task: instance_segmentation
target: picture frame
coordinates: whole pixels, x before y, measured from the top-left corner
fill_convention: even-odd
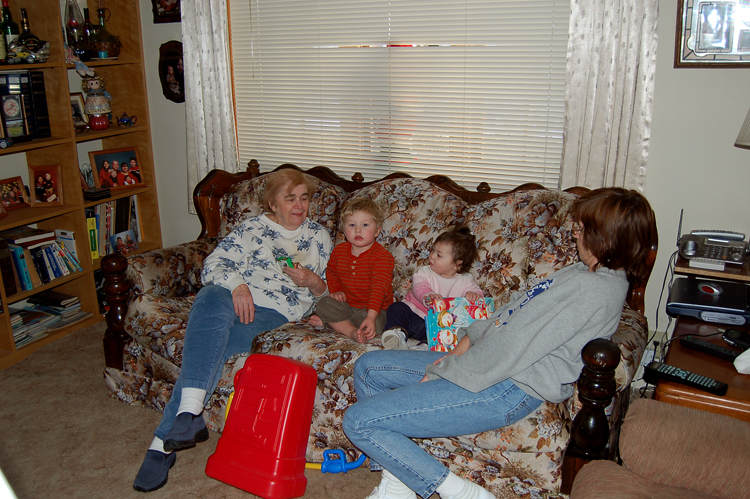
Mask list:
[[[74,127],[84,127],[88,125],[89,117],[85,112],[85,102],[82,92],[70,93],[71,107]]]
[[[16,176],[0,180],[0,202],[7,213],[8,212],[32,206],[30,204],[28,195],[22,179],[20,176]]]
[[[36,207],[63,206],[63,190],[61,165],[35,166],[28,166],[29,172],[29,179],[31,206]]]
[[[181,22],[181,0],[151,0],[153,15],[153,21],[155,24],[160,23],[164,23]]]
[[[0,95],[0,116],[2,119],[2,125],[5,138],[11,139],[15,142],[21,142],[31,139],[25,107],[24,96],[19,94]]]
[[[158,67],[158,72],[162,87],[163,94],[167,99],[176,103],[181,103],[185,102],[184,86],[184,75],[183,46],[181,42],[172,40],[161,45],[159,49],[160,53]]]
[[[88,152],[96,189],[106,187],[112,190],[118,190],[138,187],[143,185],[140,166],[141,162],[138,148],[134,146],[125,148],[95,151]]]
[[[112,248],[112,252],[126,255],[131,254],[138,250],[138,246],[137,239],[132,230],[127,230],[110,236],[110,247]]]
[[[81,186],[83,191],[87,191],[96,187],[94,179],[94,176],[91,165],[88,163],[83,163],[79,165],[79,169],[81,181]]]
[[[741,15],[741,11],[750,9],[745,0],[725,0],[719,1],[697,0],[678,0],[677,25],[675,41],[674,68],[750,68],[750,17]]]

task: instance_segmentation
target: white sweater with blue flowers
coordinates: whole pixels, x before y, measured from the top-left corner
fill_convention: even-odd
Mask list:
[[[281,267],[287,263],[276,261],[280,257],[290,257],[292,261],[314,272],[325,279],[325,271],[332,248],[331,238],[324,227],[307,219],[295,230],[289,230],[262,215],[246,219],[221,241],[213,252],[206,259],[201,277],[203,285],[212,284],[220,285],[232,291],[241,284],[247,284],[252,294],[255,306],[270,308],[278,311],[290,321],[297,320],[311,312],[315,298],[309,288],[297,286]]]

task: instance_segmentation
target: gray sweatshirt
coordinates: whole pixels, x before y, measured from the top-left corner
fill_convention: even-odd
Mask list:
[[[459,339],[468,334],[471,344],[469,350],[461,356],[450,355],[436,365],[428,365],[426,371],[429,379],[443,378],[473,392],[478,392],[504,380],[509,379],[531,396],[555,403],[565,400],[572,395],[572,385],[578,378],[583,366],[580,352],[591,339],[609,338],[617,328],[628,288],[625,272],[602,268],[590,273],[586,265],[580,262],[555,272],[541,287],[548,285],[547,289],[531,298],[526,292],[514,292],[509,303],[499,309],[489,319],[476,321],[466,328],[459,330]]]

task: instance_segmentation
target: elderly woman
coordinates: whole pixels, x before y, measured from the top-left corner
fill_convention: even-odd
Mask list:
[[[580,262],[564,268],[525,292],[517,293],[489,319],[477,321],[459,332],[460,341],[449,355],[420,351],[378,351],[366,353],[354,365],[354,384],[358,400],[345,414],[344,429],[350,440],[370,458],[374,469],[384,468],[380,482],[368,499],[414,499],[417,494],[426,499],[436,491],[442,499],[494,499],[493,495],[481,486],[455,475],[410,439],[415,438],[449,437],[477,433],[512,424],[535,410],[545,400],[555,403],[569,398],[582,368],[581,352],[586,343],[597,338],[609,338],[617,327],[630,281],[640,283],[646,278],[646,262],[655,229],[655,217],[647,200],[637,192],[616,188],[592,190],[576,200],[571,208]]]
[[[308,315],[318,298],[327,293],[327,287],[323,277],[332,247],[330,236],[322,226],[308,219],[310,188],[301,172],[289,169],[276,172],[269,175],[262,197],[264,213],[243,222],[221,241],[213,253],[206,258],[202,275],[202,286],[191,309],[185,335],[182,368],[153,440],[134,482],[134,489],[145,492],[158,489],[167,482],[169,469],[175,464],[175,451],[188,448],[208,439],[208,432],[201,413],[219,381],[224,363],[234,354],[250,351],[254,339],[257,335]],[[279,258],[292,258],[293,268],[279,262]]]

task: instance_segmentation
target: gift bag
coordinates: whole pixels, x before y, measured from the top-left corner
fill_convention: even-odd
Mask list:
[[[464,297],[447,297],[442,299],[432,301],[428,308],[428,313],[425,319],[428,344],[430,351],[450,352],[457,344],[457,332],[459,328],[467,326],[477,319],[487,319],[495,310],[493,297],[484,297],[475,302],[471,302]]]

